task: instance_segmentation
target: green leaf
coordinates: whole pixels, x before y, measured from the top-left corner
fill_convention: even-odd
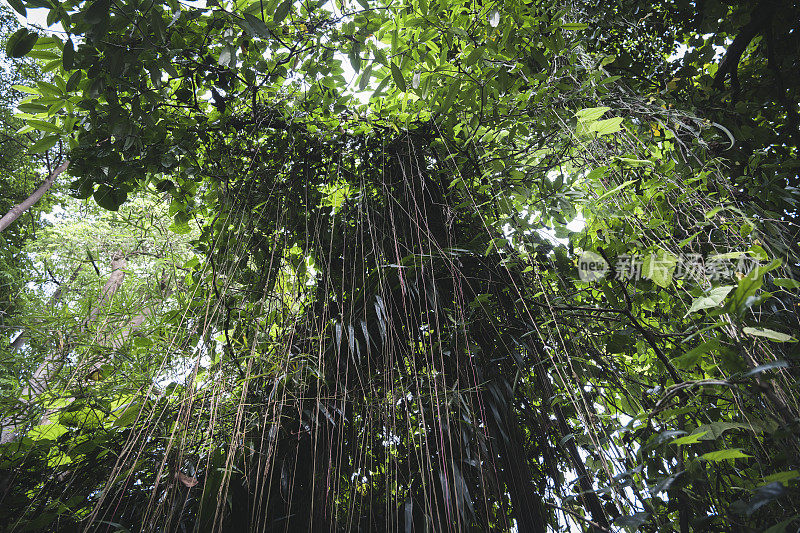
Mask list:
[[[746,454],[741,451],[741,448],[734,448],[732,449],[725,449],[707,453],[700,456],[700,460],[711,461],[720,461],[741,458],[748,458],[752,456]]]
[[[252,37],[260,37],[266,39],[270,37],[270,31],[264,22],[260,19],[249,13],[244,13],[245,27]]]
[[[598,202],[612,195],[626,187],[635,182],[635,180],[628,180],[620,185],[606,192],[594,201]]]
[[[632,340],[630,336],[617,333],[613,333],[606,347],[608,352],[613,354],[618,353],[624,353],[630,348],[632,344]]]
[[[49,107],[44,105],[33,102],[29,102],[27,103],[22,103],[17,106],[19,110],[25,113],[35,114],[39,113],[48,112]]]
[[[44,81],[38,81],[37,85],[42,95],[47,96],[57,96],[61,94],[61,90],[55,85],[51,83]]]
[[[721,348],[721,343],[715,339],[710,340],[702,343],[693,349],[688,351],[683,355],[674,359],[673,362],[679,369],[688,369],[696,365],[703,355],[713,350]]]
[[[586,180],[592,182],[597,181],[605,177],[605,174],[608,169],[608,166],[601,166],[590,171],[586,176]]]
[[[797,339],[788,334],[777,332],[767,328],[745,327],[742,332],[753,336],[764,337],[777,342],[797,342]]]
[[[130,404],[114,421],[112,426],[119,427],[127,427],[135,422],[141,410],[141,406],[138,404]]]
[[[733,259],[737,259],[742,256],[745,252],[731,252],[727,253],[721,254],[716,254],[708,257],[707,262],[722,261]]]
[[[800,282],[796,280],[787,278],[778,278],[773,280],[773,283],[777,286],[782,287],[788,289],[795,289],[800,288]]]
[[[30,152],[34,154],[38,154],[43,153],[52,148],[56,145],[60,137],[57,135],[51,135],[45,137],[38,141],[31,147]]]
[[[27,12],[24,3],[20,0],[7,0],[10,6],[16,11],[24,17],[27,17]]]
[[[670,253],[663,250],[658,250],[657,254],[650,254],[644,258],[642,268],[642,272],[644,276],[652,280],[658,285],[663,288],[668,287],[672,281],[673,275],[678,262],[678,258]]]
[[[153,343],[149,338],[145,337],[135,337],[133,341],[134,346],[139,347],[148,347],[152,346]]]
[[[358,85],[358,91],[364,91],[369,83],[371,78],[372,64],[370,63],[364,70],[361,75]]]
[[[183,211],[177,211],[174,216],[174,222],[170,225],[169,230],[177,234],[182,235],[187,234],[191,232],[191,228],[188,222],[189,220],[187,214]]]
[[[358,45],[354,45],[350,50],[348,54],[348,58],[351,66],[356,74],[360,71],[361,67],[360,47]]]
[[[616,60],[616,56],[614,55],[606,55],[601,61],[601,66],[606,66],[612,63]]]
[[[449,112],[460,89],[460,84],[456,82],[451,84],[448,90],[448,92],[439,110],[440,114],[445,114]]]
[[[623,118],[619,117],[596,121],[588,127],[589,131],[597,132],[599,136],[607,135],[622,130],[621,125]]]
[[[379,48],[374,50],[375,60],[379,63],[388,66],[389,64],[388,60],[385,53],[382,49]]]
[[[635,167],[650,166],[654,166],[655,164],[653,161],[640,159],[631,158],[615,156],[615,160],[628,166]]]
[[[56,125],[46,121],[37,119],[26,119],[27,124],[35,129],[46,132],[53,133],[60,133],[61,129]]]
[[[561,26],[562,29],[569,31],[574,31],[581,30],[589,28],[589,25],[585,23],[563,23]]]
[[[88,24],[93,25],[99,24],[109,17],[111,4],[110,0],[97,0],[89,6],[84,15],[84,19]]]
[[[579,121],[584,122],[594,121],[598,120],[601,116],[611,109],[610,107],[595,107],[593,108],[587,108],[579,110],[575,114]]]
[[[708,431],[704,431],[699,433],[694,433],[690,435],[678,438],[673,441],[672,444],[682,445],[686,445],[698,443],[701,439]]]
[[[699,440],[715,440],[719,438],[727,431],[733,429],[746,429],[753,430],[753,426],[748,424],[720,421],[716,421],[711,423],[702,425],[696,428],[695,432],[703,431],[706,435]]]
[[[546,70],[549,69],[550,65],[546,57],[538,48],[533,48],[529,50],[531,56],[534,60],[541,68]]]
[[[406,85],[405,80],[399,67],[393,62],[391,64],[391,69],[392,77],[395,83],[400,90],[404,92],[406,91]]]
[[[69,71],[73,69],[74,57],[74,46],[72,40],[68,39],[64,46],[62,54],[62,61],[63,67],[65,71]]]
[[[34,427],[28,434],[29,437],[35,440],[43,440],[41,439],[55,440],[63,434],[68,432],[68,430],[64,425],[57,423],[46,423]]]
[[[763,284],[763,276],[768,272],[781,266],[782,260],[777,259],[766,265],[757,266],[739,280],[736,291],[728,305],[728,309],[735,311],[740,314],[750,307],[754,300],[752,299]]]
[[[465,65],[470,66],[475,64],[478,60],[478,59],[482,57],[484,53],[484,47],[479,46],[474,49],[467,57],[465,60]]]
[[[718,306],[732,290],[734,286],[720,286],[712,289],[707,296],[698,297],[692,304],[686,315],[702,310]]]
[[[82,71],[78,70],[71,75],[67,81],[65,87],[65,92],[69,93],[75,90],[78,86],[82,78]]]
[[[293,3],[293,0],[285,0],[278,5],[273,16],[273,20],[276,24],[280,24],[288,15]]]
[[[127,193],[118,189],[113,188],[106,184],[100,184],[93,195],[95,200],[98,205],[108,210],[116,211],[119,207],[127,198]]]
[[[161,192],[168,192],[174,189],[175,187],[174,183],[168,179],[164,179],[159,181],[156,185],[156,189]]]
[[[41,94],[39,89],[37,88],[30,87],[19,85],[12,85],[12,89],[29,94],[37,95]]]
[[[682,248],[686,246],[687,245],[699,235],[703,231],[698,231],[698,232],[692,235],[681,241],[681,242],[677,245]]]
[[[391,77],[390,76],[386,76],[379,84],[373,93],[372,92],[371,98],[373,98],[381,94],[383,90],[389,82]]]
[[[775,482],[779,482],[785,485],[787,485],[789,481],[796,478],[800,476],[800,472],[794,470],[784,471],[764,477],[764,484]]]
[[[754,245],[749,248],[748,252],[758,261],[765,261],[769,259],[769,256],[766,251],[762,246],[758,245]]]
[[[6,44],[6,52],[9,57],[16,58],[22,58],[32,50],[38,39],[38,34],[34,32],[30,32],[27,28],[21,28],[14,33],[8,40]]]

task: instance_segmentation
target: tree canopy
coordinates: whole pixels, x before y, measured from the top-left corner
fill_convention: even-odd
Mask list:
[[[61,219],[40,220],[37,235],[12,241],[20,264],[6,288],[9,311],[1,318],[0,521],[8,531],[761,531],[790,532],[800,524],[798,362],[798,62],[797,4],[789,2],[499,2],[432,0],[293,1],[8,0],[21,17],[45,10],[48,29],[26,26],[9,33],[5,51],[37,70],[3,89],[2,104],[23,149],[0,172],[5,184],[18,188],[22,171],[70,192],[71,200],[49,194],[39,210],[61,201]]]

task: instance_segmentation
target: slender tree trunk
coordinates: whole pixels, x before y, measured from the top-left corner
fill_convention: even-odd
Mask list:
[[[82,325],[84,329],[90,324],[96,321],[102,309],[106,307],[124,281],[125,275],[125,269],[127,266],[127,259],[122,251],[118,251],[113,254],[111,262],[112,271],[102,290],[97,304],[92,310],[89,315],[84,321]]]
[[[541,492],[534,482],[525,448],[525,436],[520,428],[513,404],[513,390],[508,381],[496,367],[483,372],[482,379],[487,379],[489,383],[479,388],[478,392],[487,415],[486,422],[495,452],[498,456],[500,469],[499,475],[505,483],[512,507],[512,514],[516,520],[517,531],[521,533],[543,533],[547,532],[548,522],[542,500]],[[472,337],[481,347],[484,354],[494,353],[493,340],[478,328],[472,332]]]
[[[0,232],[4,230],[14,222],[20,215],[26,211],[41,199],[44,195],[51,187],[56,179],[69,165],[69,160],[65,160],[46,178],[40,187],[25,200],[19,204],[12,207],[0,220]]]
[[[90,324],[96,323],[103,309],[108,307],[114,296],[123,283],[126,275],[125,269],[127,266],[127,258],[122,251],[117,251],[112,256],[111,265],[112,271],[102,290],[97,304],[92,310],[89,315],[84,321],[82,327],[85,331]],[[97,332],[99,343],[109,348],[115,348],[114,341],[102,328]],[[105,357],[104,360],[94,362],[82,376],[90,376],[95,372],[99,370],[105,361]],[[139,323],[143,322],[143,318]]]
[[[102,308],[106,307],[124,281],[127,264],[127,260],[122,251],[114,252],[111,263],[112,271],[101,292],[97,304],[92,310],[87,318],[82,322],[81,329],[85,330],[88,325],[97,320]],[[37,368],[28,384],[24,388],[22,394],[23,402],[30,403],[48,389],[50,381],[60,368],[60,355],[64,350],[59,350],[54,356],[50,356]],[[0,445],[14,440],[19,426],[13,422],[9,424],[5,420],[0,436]],[[58,294],[59,299],[62,294]]]
[[[156,305],[160,302],[153,302],[149,307],[145,307],[141,313],[130,320],[126,326],[120,329],[117,333],[109,342],[109,347],[116,349],[120,349],[129,338],[134,333],[140,328],[144,321],[155,313]],[[162,295],[161,302],[170,296],[174,291],[172,288],[162,289]],[[166,286],[166,280],[162,280],[162,287]]]

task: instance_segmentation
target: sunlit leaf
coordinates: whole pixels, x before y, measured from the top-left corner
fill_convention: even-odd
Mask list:
[[[773,279],[773,283],[778,286],[788,289],[793,289],[800,288],[800,281],[792,279],[784,278]]]
[[[594,108],[587,108],[579,110],[575,114],[579,121],[587,122],[594,121],[598,120],[604,114],[612,108],[608,107],[596,107]]]
[[[600,136],[606,135],[620,131],[623,119],[619,117],[596,121],[589,126],[589,131],[596,132]]]
[[[702,296],[695,299],[692,304],[687,313],[687,315],[691,313],[706,309],[717,307],[733,289],[733,286],[720,286],[712,289],[707,296]]]
[[[772,330],[767,328],[744,327],[743,332],[750,335],[767,338],[776,342],[798,342],[795,338],[790,335]]]
[[[732,459],[747,458],[752,457],[746,454],[741,451],[741,448],[734,448],[732,449],[725,449],[707,453],[700,456],[700,458],[706,461],[711,461],[715,462]]]
[[[681,445],[685,445],[694,444],[699,443],[701,439],[708,431],[704,431],[702,432],[696,433],[675,439],[671,444]]]

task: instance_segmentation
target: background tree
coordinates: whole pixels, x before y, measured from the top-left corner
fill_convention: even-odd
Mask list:
[[[16,105],[25,94],[14,88],[31,84],[40,74],[36,61],[30,58],[12,58],[4,56],[4,60],[0,66],[1,89],[0,94],[0,171],[3,193],[0,197],[0,216],[5,215],[15,205],[27,198],[36,188],[36,170],[40,163],[39,158],[27,152],[31,144],[27,137],[18,133],[25,123],[13,115]],[[0,253],[0,327],[6,329],[8,319],[16,313],[12,297],[24,282],[24,269],[27,261],[20,253],[25,241],[32,236],[40,225],[39,217],[40,209],[47,210],[50,200],[28,214],[19,224],[0,233],[2,245]],[[4,51],[10,37],[20,28],[13,12],[4,4],[0,9],[0,44]]]

